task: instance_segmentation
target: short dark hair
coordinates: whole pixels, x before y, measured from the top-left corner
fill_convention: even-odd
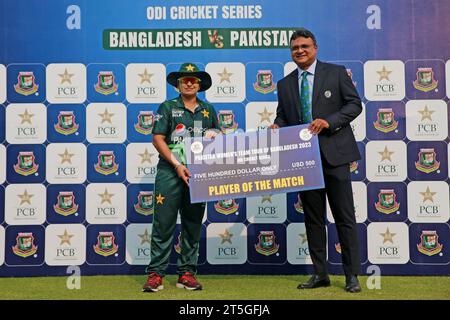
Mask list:
[[[313,33],[307,29],[305,28],[301,28],[300,29],[293,31],[295,32],[291,35],[290,42],[291,45],[292,41],[300,37],[309,38],[311,38],[315,46],[317,46],[316,39]]]

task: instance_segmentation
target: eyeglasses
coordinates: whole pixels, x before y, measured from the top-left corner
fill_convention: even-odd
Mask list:
[[[178,81],[183,84],[190,84],[188,83],[195,84],[199,84],[201,80],[199,78],[193,77],[183,77],[178,80]]]
[[[310,50],[313,46],[314,45],[309,45],[303,44],[305,45],[296,46],[298,45],[291,47],[291,51],[306,50]]]

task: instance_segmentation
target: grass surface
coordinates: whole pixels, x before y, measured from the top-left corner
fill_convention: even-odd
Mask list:
[[[205,286],[203,291],[190,291],[174,287],[178,277],[169,275],[164,278],[164,290],[156,293],[141,293],[141,288],[146,280],[146,276],[85,276],[81,278],[81,290],[69,290],[66,286],[67,277],[0,278],[0,299],[11,299],[15,300],[32,299],[68,299],[87,300],[91,299],[110,300],[118,299],[131,300],[258,300],[332,300],[336,299],[345,300],[351,299],[416,300],[450,300],[450,277],[395,277],[385,276],[381,278],[381,290],[369,290],[366,285],[367,277],[359,277],[363,291],[358,294],[351,294],[344,291],[345,280],[343,276],[331,276],[331,287],[308,290],[296,290],[298,284],[307,280],[309,276],[263,276],[199,275],[198,279]]]

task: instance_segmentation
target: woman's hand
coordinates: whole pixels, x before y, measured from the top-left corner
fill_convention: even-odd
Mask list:
[[[175,167],[175,171],[176,170],[178,176],[189,186],[189,179],[191,175],[189,171],[183,164],[180,164]]]

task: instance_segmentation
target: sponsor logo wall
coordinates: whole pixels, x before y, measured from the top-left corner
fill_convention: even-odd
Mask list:
[[[137,53],[138,61],[129,53],[111,58],[106,50],[101,49],[97,59],[81,53],[65,61],[64,50],[51,59],[41,54],[35,58],[33,51],[0,61],[0,276],[65,275],[65,266],[80,265],[85,274],[141,274],[149,261],[154,201],[162,201],[164,195],[155,195],[153,191],[159,155],[152,144],[152,129],[159,104],[178,95],[165,80],[168,73],[177,69],[187,58],[212,75],[212,87],[199,96],[215,106],[222,133],[227,134],[242,130],[265,130],[276,118],[277,82],[297,67],[290,60],[289,49],[258,48],[229,50],[220,46],[220,33],[211,32],[209,50],[163,56]],[[344,65],[363,101],[364,111],[351,124],[362,156],[361,160],[350,164],[363,267],[375,264],[381,267],[383,274],[450,274],[449,136],[450,56],[437,58],[436,50],[430,47],[429,58],[412,59],[390,48],[389,57],[363,58],[371,55],[363,52],[359,59],[350,59],[326,49],[320,59]],[[199,261],[200,273],[255,273],[292,274],[312,272],[301,200],[297,192],[242,199],[228,199],[208,203],[205,213]],[[328,260],[331,273],[341,273],[341,250],[332,214],[327,207]],[[180,229],[178,224],[174,238],[173,255],[179,254]],[[327,39],[319,29],[311,27],[321,42]],[[266,19],[283,26],[288,23],[272,17]],[[257,53],[270,51],[276,54],[259,57]],[[170,268],[174,271],[176,260],[172,256]],[[291,21],[289,25],[302,25],[300,21]]]

